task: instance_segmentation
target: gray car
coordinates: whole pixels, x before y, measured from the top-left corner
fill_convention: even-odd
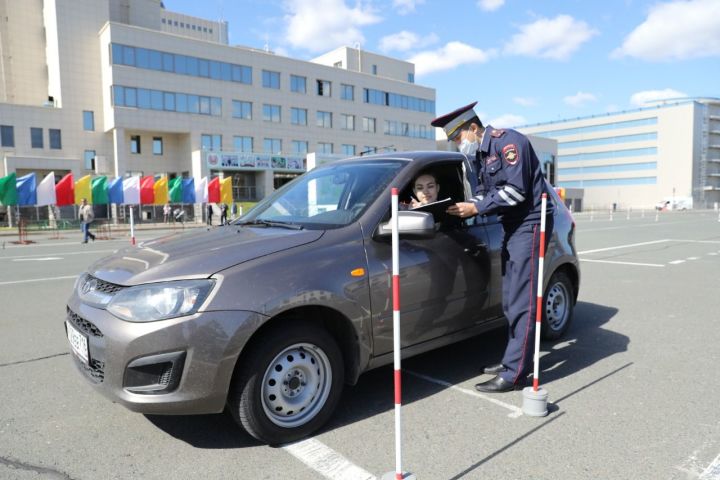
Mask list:
[[[474,177],[464,155],[450,152],[411,152],[361,157],[334,162],[307,172],[262,201],[246,215],[231,225],[161,238],[121,250],[91,265],[79,278],[67,305],[65,328],[77,368],[100,393],[134,411],[150,414],[208,414],[228,409],[237,422],[255,438],[274,445],[304,437],[324,425],[336,407],[344,384],[354,384],[362,372],[393,362],[391,279],[390,187],[399,187],[401,199],[409,199],[412,179],[420,172],[433,172],[440,186],[440,197],[461,201],[472,193]],[[500,258],[502,227],[494,215],[461,220],[429,212],[399,211],[402,354],[408,357],[476,335],[505,323],[502,312]],[[571,323],[580,277],[574,242],[574,221],[556,196],[555,227],[545,260],[544,336],[551,339],[560,337]]]

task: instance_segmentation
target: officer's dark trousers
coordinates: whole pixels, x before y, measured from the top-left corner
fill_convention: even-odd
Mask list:
[[[513,383],[523,382],[526,375],[532,369],[534,348],[534,340],[539,258],[540,224],[521,223],[512,225],[504,224],[505,233],[502,252],[503,294],[503,309],[508,322],[508,343],[501,363],[508,369],[500,375],[505,379]],[[552,215],[549,215],[546,224],[546,247],[552,234]]]

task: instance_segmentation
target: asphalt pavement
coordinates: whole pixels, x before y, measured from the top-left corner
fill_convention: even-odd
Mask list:
[[[482,365],[498,360],[506,339],[502,329],[403,362],[403,467],[421,479],[685,479],[720,480],[720,297],[717,278],[720,267],[720,223],[717,211],[630,212],[576,215],[578,248],[583,274],[573,325],[560,342],[541,344],[541,382],[550,394],[548,417],[536,418],[521,415],[522,395],[520,391],[490,396],[477,394],[472,385],[487,378],[479,372]],[[146,416],[130,412],[98,395],[74,369],[63,329],[65,302],[76,278],[90,263],[130,242],[126,232],[118,232],[110,239],[81,245],[79,232],[63,232],[60,239],[51,234],[32,234],[33,244],[15,245],[11,236],[0,237],[0,307],[0,479],[318,479],[371,480],[395,469],[392,370],[389,366],[365,373],[356,386],[346,387],[337,412],[327,426],[311,439],[278,448],[260,445],[235,426],[228,415]],[[166,234],[172,230],[138,230],[138,241]]]

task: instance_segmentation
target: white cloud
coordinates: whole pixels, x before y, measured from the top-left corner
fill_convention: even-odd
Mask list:
[[[424,0],[393,0],[393,7],[399,15],[406,15],[410,13],[414,13],[417,6],[425,3]]]
[[[384,52],[395,51],[406,51],[415,48],[422,48],[430,45],[438,41],[438,37],[436,34],[432,33],[426,36],[422,37],[412,32],[406,31],[401,31],[401,32],[383,37],[380,41],[379,46],[380,51]]]
[[[651,90],[638,92],[632,95],[630,99],[631,105],[638,106],[647,106],[650,104],[661,102],[662,100],[687,97],[687,94],[669,88],[662,90]]]
[[[492,119],[488,122],[486,124],[490,125],[495,128],[508,128],[525,124],[527,123],[526,119],[522,116],[513,114],[504,114]]]
[[[628,56],[648,60],[663,60],[713,56],[720,55],[720,2],[716,0],[693,0],[691,1],[674,1],[657,5],[651,8],[647,19],[630,33],[625,39],[622,46],[613,52],[614,57]]]
[[[575,19],[568,15],[559,15],[553,19],[542,18],[533,23],[520,26],[520,33],[513,36],[511,40],[505,47],[505,53],[561,60],[566,60],[584,43],[598,33],[586,23]]]
[[[364,43],[364,37],[359,27],[377,23],[382,20],[372,9],[359,3],[353,8],[349,8],[343,0],[287,0],[284,5],[288,13],[285,17],[287,27],[285,37],[288,44],[295,48],[305,49],[314,52],[325,52],[344,45],[353,45],[357,43]]]
[[[532,98],[520,97],[513,97],[513,102],[517,104],[525,107],[529,107],[536,106],[537,104],[536,100]]]
[[[478,0],[477,4],[480,9],[487,11],[493,11],[498,9],[504,5],[505,0]]]
[[[564,103],[571,106],[576,107],[581,107],[588,103],[597,101],[596,96],[592,94],[583,92],[579,92],[576,94],[571,96],[567,96],[563,98]]]
[[[494,50],[489,50],[485,51],[471,46],[464,43],[455,41],[447,43],[444,47],[430,51],[421,52],[408,59],[408,61],[415,64],[417,76],[434,72],[453,69],[461,65],[483,63],[487,61],[495,54]]]

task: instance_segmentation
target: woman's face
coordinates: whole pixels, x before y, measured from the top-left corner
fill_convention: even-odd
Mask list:
[[[437,201],[438,191],[438,186],[434,177],[430,175],[421,175],[414,181],[413,191],[417,199],[420,203],[425,204]]]

